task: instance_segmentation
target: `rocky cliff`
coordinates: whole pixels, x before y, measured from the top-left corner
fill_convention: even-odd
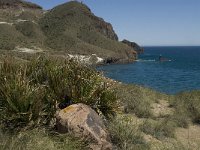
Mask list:
[[[126,44],[131,47],[139,54],[143,53],[144,52],[144,48],[140,47],[137,43],[128,41],[128,40],[125,39],[121,42],[125,44]]]
[[[106,22],[101,18],[99,18],[95,16],[93,16],[93,19],[97,21],[96,22],[95,28],[101,33],[107,37],[113,40],[114,40],[118,41],[118,37],[116,33],[115,33],[111,24]]]

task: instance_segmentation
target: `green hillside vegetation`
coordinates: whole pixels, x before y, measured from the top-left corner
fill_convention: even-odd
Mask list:
[[[24,21],[26,22],[21,22],[13,25],[1,24],[0,25],[1,30],[0,31],[0,49],[5,50],[12,50],[19,46],[20,47],[24,47],[28,48],[32,46],[37,46],[42,47],[45,37],[40,29],[37,24],[33,24],[35,23],[28,21]]]
[[[0,36],[1,41],[0,49],[5,50],[12,50],[17,48],[15,47],[38,47],[45,50],[49,50],[52,52],[64,52],[67,54],[75,54],[88,55],[95,54],[100,57],[105,58],[113,58],[116,62],[117,60],[134,61],[136,58],[136,52],[130,47],[118,41],[118,37],[114,31],[111,24],[107,23],[101,18],[95,16],[87,6],[81,3],[73,1],[60,5],[45,13],[40,9],[35,10],[26,8],[23,12],[19,9],[14,10],[10,8],[0,10],[0,20],[5,24],[0,24],[2,27],[0,32],[4,32]]]
[[[21,33],[17,32],[17,30],[12,26],[4,24],[0,24],[0,29],[1,27],[0,34],[0,49],[11,50],[12,50],[17,46],[17,42],[18,44],[22,44],[22,46],[24,42],[25,43],[26,41],[24,37]]]
[[[28,40],[27,41],[29,42],[26,42],[30,44],[28,45],[33,45],[37,46],[38,45],[42,46],[43,44],[44,39],[45,41],[45,36],[44,36],[42,31],[40,29],[39,25],[33,22],[29,21],[24,21],[26,22],[21,22],[16,24],[15,26],[16,30],[23,34]]]
[[[35,21],[35,22],[39,21],[39,20],[44,14],[43,15],[43,10],[33,10],[35,9],[31,10],[30,9],[26,10],[28,9],[23,10],[19,9],[0,9],[0,21],[12,23],[16,23],[18,20],[22,20]]]
[[[53,49],[62,50],[77,54],[77,53],[81,53],[82,49],[87,45],[87,48],[93,53],[99,54],[100,56],[104,56],[123,58],[127,58],[133,56],[131,53],[131,48],[125,45],[102,34],[103,31],[99,33],[98,25],[99,27],[101,22],[102,24],[102,20],[93,15],[89,8],[83,4],[76,2],[70,2],[56,7],[49,12],[40,20],[40,24],[42,29],[47,37],[46,44],[50,46]],[[103,25],[110,25],[103,22]],[[133,54],[135,52],[132,50]],[[84,52],[88,53],[87,51]]]
[[[22,7],[25,8],[29,8],[42,9],[42,7],[36,4],[22,0],[0,0],[0,8],[4,8],[4,9],[8,7],[12,7],[10,8],[16,7],[20,7],[18,8]]]

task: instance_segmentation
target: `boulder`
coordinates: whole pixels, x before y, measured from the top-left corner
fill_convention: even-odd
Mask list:
[[[97,113],[87,105],[79,103],[80,104],[74,104],[69,106],[64,109],[57,111],[56,116],[56,124],[58,132],[63,133],[69,132],[75,136],[85,140],[89,142],[89,147],[94,150],[108,150],[112,149],[112,145],[110,142],[109,135],[103,122],[103,121]]]

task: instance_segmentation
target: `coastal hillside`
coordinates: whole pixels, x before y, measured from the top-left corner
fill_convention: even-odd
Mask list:
[[[45,51],[53,53],[58,53],[74,55],[95,55],[105,60],[109,63],[118,62],[130,62],[135,60],[137,53],[135,48],[118,41],[118,37],[113,28],[111,24],[106,22],[101,18],[94,15],[91,11],[85,4],[74,1],[69,2],[58,6],[48,11],[43,10],[40,6],[27,2],[19,0],[0,0],[0,49],[3,50],[13,50],[31,52],[29,51],[38,52]]]
[[[29,2],[18,0],[0,0],[0,8],[3,9],[11,8],[18,9],[23,8],[38,9],[42,9],[42,7],[36,4],[31,3]]]
[[[18,0],[0,0],[0,49],[3,50],[15,50],[19,48],[28,48],[32,46],[37,47],[41,47],[44,36],[37,22],[39,21],[39,20],[43,15],[45,11],[38,5],[29,2]]]

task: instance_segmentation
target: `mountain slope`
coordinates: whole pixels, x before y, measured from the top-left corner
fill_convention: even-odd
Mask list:
[[[54,52],[61,52],[66,54],[70,54],[89,55],[95,54],[98,56],[109,60],[109,62],[122,61],[134,61],[136,58],[136,52],[133,47],[131,47],[123,43],[118,41],[118,37],[114,31],[111,24],[106,22],[101,18],[95,16],[87,6],[81,3],[73,1],[60,5],[56,7],[49,11],[42,10],[40,6],[34,4],[19,0],[0,0],[0,29],[1,27],[0,36],[0,49],[14,49],[17,47],[37,47]],[[12,34],[15,35],[12,38]]]
[[[74,53],[89,54],[94,53],[102,57],[112,57],[118,59],[135,59],[136,52],[124,44],[117,42],[118,38],[110,24],[105,22],[104,20],[95,16],[86,5],[76,2],[69,2],[62,5],[56,7],[49,12],[45,14],[45,16],[40,20],[40,24],[42,29],[47,37],[46,43],[50,48],[68,52],[69,53]]]
[[[36,4],[30,3],[32,2],[28,2],[21,0],[0,0],[0,8],[4,9],[11,8],[16,8],[14,9],[21,8],[25,8],[38,9],[42,9],[42,7]]]

